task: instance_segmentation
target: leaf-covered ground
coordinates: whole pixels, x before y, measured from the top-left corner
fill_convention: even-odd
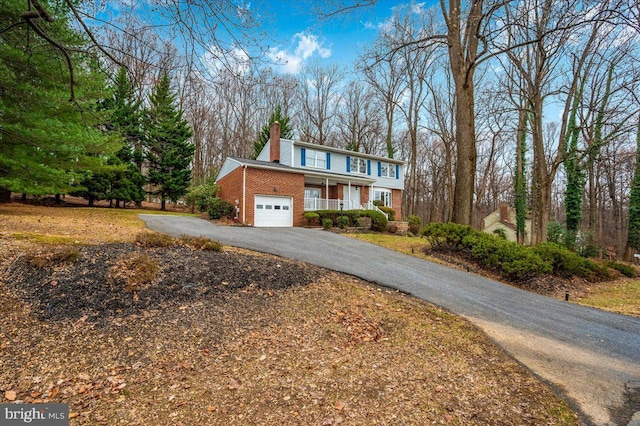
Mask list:
[[[147,249],[128,243],[76,247],[78,254],[57,262],[51,252],[58,249],[0,236],[0,402],[28,402],[47,401],[70,404],[72,424],[139,425],[164,424],[265,424],[417,424],[578,424],[574,411],[467,322],[416,299],[299,262],[227,248],[221,252],[196,251],[183,246]],[[125,261],[144,253],[159,265],[153,280],[140,288],[136,299],[118,278]]]

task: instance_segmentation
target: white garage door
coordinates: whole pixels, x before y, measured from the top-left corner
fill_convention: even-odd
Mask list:
[[[255,195],[255,205],[254,226],[265,227],[289,227],[293,226],[292,205],[292,201],[291,197],[284,197]]]

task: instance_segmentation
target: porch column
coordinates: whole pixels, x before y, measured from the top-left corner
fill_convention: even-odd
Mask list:
[[[326,202],[325,209],[329,210],[329,180],[327,177],[325,180],[325,198]]]
[[[348,210],[351,210],[352,203],[351,200],[351,183],[349,179],[348,184]]]

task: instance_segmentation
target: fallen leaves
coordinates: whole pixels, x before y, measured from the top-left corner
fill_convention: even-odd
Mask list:
[[[10,391],[6,391],[4,395],[5,399],[9,401],[15,401],[17,397],[17,395],[15,391],[9,390]]]
[[[368,424],[372,419],[381,424],[425,424],[444,421],[455,424],[559,424],[548,412],[559,404],[552,394],[460,320],[443,316],[441,311],[413,299],[313,268],[262,255],[224,253],[217,257],[198,252],[199,260],[193,264],[188,250],[153,250],[153,257],[162,260],[161,281],[150,286],[154,299],[145,299],[143,289],[138,306],[109,299],[113,293],[99,293],[108,286],[98,282],[113,264],[101,267],[103,249],[92,249],[90,261],[82,257],[72,267],[82,266],[56,278],[58,286],[45,288],[68,293],[72,298],[47,299],[49,293],[25,293],[30,300],[69,306],[69,310],[40,316],[42,304],[28,305],[0,290],[0,325],[15,340],[8,348],[25,359],[25,365],[0,370],[0,396],[13,390],[16,400],[68,403],[75,424],[188,424],[254,424]],[[108,262],[116,262],[127,247],[117,244]],[[526,410],[512,411],[521,400],[528,403]],[[300,286],[313,276],[319,283]],[[213,270],[204,264],[218,262]],[[471,370],[475,381],[466,378]]]

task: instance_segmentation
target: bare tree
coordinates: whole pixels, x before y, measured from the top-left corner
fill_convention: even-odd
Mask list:
[[[381,151],[378,142],[381,141],[382,115],[380,110],[376,105],[374,100],[376,93],[369,86],[357,81],[348,85],[346,91],[343,95],[341,105],[338,110],[337,117],[339,133],[339,139],[345,144],[344,148],[355,151],[370,154],[377,154]]]
[[[322,145],[328,145],[338,142],[331,139],[334,126],[337,107],[340,98],[339,87],[343,80],[343,74],[337,65],[324,67],[317,62],[313,62],[302,70],[299,76],[298,92],[301,109],[299,120],[302,124],[300,130],[302,139]]]

